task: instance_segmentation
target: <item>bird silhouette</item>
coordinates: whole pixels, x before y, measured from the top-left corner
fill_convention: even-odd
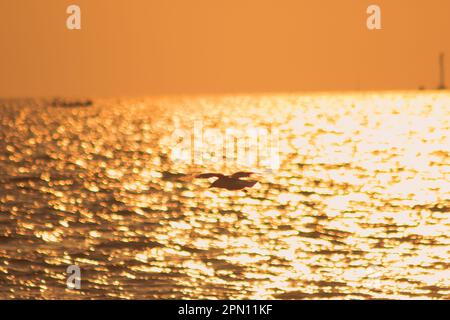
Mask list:
[[[253,187],[258,181],[256,180],[244,180],[240,178],[244,178],[249,177],[255,173],[253,172],[237,172],[231,175],[226,175],[219,173],[204,173],[196,176],[196,178],[206,178],[206,179],[214,177],[217,178],[208,188],[220,188],[234,191],[235,190],[240,190]]]

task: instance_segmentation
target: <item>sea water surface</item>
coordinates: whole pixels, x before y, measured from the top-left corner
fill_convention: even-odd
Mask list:
[[[39,100],[1,100],[0,105],[0,299],[75,299],[223,299],[394,299],[417,298],[450,299],[450,93],[422,92],[214,96],[108,100],[97,100],[89,107],[56,107]],[[279,168],[272,170],[245,167],[220,161],[175,161],[173,133],[178,130],[190,131],[196,121],[205,127],[219,129],[257,127],[279,132]],[[227,173],[249,169],[260,172],[260,181],[254,188],[243,191],[208,189],[208,181],[194,178],[197,173],[215,171]],[[67,289],[68,265],[78,265],[81,270],[81,290]]]

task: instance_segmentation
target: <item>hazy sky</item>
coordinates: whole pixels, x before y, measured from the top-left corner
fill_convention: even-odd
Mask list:
[[[441,50],[447,53],[446,72],[450,83],[450,0],[444,0],[140,0],[0,0],[0,96],[141,96],[155,94],[281,92],[317,90],[398,89],[416,88],[420,86],[436,87],[438,80],[437,56]],[[373,3],[380,5],[382,10],[382,31],[369,31],[366,27],[366,8]],[[77,31],[66,30],[66,7],[71,4],[79,4],[82,14],[82,29]]]

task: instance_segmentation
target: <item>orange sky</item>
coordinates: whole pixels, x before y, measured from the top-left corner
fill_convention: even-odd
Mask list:
[[[400,89],[416,88],[420,85],[435,87],[438,81],[437,55],[441,50],[447,53],[447,86],[450,81],[450,0],[442,0],[177,0],[24,0],[18,1],[0,0],[0,96],[5,97],[65,95],[72,96],[142,96],[154,94],[280,92],[315,90]],[[374,2],[382,7],[382,31],[370,31],[366,29],[366,7]],[[82,31],[70,31],[66,29],[66,6],[77,3],[82,9]]]

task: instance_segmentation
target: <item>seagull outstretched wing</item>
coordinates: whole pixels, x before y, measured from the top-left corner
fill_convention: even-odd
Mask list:
[[[210,178],[215,177],[220,178],[224,176],[223,174],[217,173],[202,173],[204,174],[197,175],[196,178]]]
[[[231,178],[237,179],[246,177],[250,177],[250,176],[255,173],[253,172],[249,172],[239,171],[241,172],[237,172],[231,175]]]

